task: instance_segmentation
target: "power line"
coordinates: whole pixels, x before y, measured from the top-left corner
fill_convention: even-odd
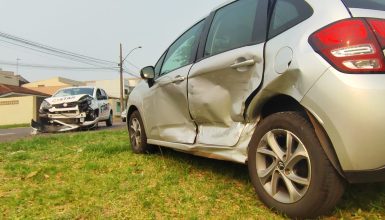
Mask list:
[[[0,32],[0,36],[4,38],[23,43],[24,44],[28,45],[42,49],[56,53],[62,54],[63,55],[70,56],[90,61],[97,63],[112,64],[117,65],[118,63],[110,61],[92,57],[64,50],[55,48],[50,46],[35,42],[19,37],[2,32]]]
[[[97,67],[88,67],[70,66],[60,66],[48,65],[34,64],[30,64],[22,63],[16,64],[12,62],[2,61],[0,59],[0,64],[10,66],[14,66],[18,65],[21,67],[26,67],[39,68],[52,69],[56,69],[75,70],[111,70],[111,71],[113,70],[109,68]]]
[[[130,61],[128,60],[125,61],[136,69],[139,70],[141,69]]]
[[[104,70],[107,71],[116,71],[119,69],[113,69],[106,67],[90,67],[70,66],[58,66],[50,65],[34,64],[20,63],[20,62],[17,64],[13,62],[8,61],[4,61],[0,60],[0,64],[3,65],[8,66],[12,66],[14,67],[18,65],[20,67],[26,68],[45,69],[67,70],[86,71]],[[128,74],[136,78],[140,78],[136,75],[132,74],[132,73],[125,70],[124,73]]]
[[[15,43],[0,39],[1,42],[3,42],[16,46],[31,50],[36,52],[45,54],[58,57],[61,58],[73,61],[98,67],[105,67],[97,64],[96,64],[74,58],[70,57],[66,57],[62,55],[52,53],[29,47]],[[118,68],[116,67],[110,67],[113,68]]]
[[[119,67],[118,68],[118,63],[88,56],[79,54],[45,45],[12,35],[0,31],[0,37],[8,39],[6,40],[0,40],[1,41],[10,44],[37,52],[73,61],[89,65],[98,67],[99,70],[112,70],[116,71]],[[24,67],[41,68],[48,68],[43,65],[28,65]],[[123,72],[135,77],[139,77],[132,73],[127,70],[123,70]],[[132,63],[128,62],[133,66],[138,69],[140,69]],[[10,42],[9,40],[17,42],[18,43]],[[83,69],[88,69],[85,67],[80,67]],[[90,69],[95,70],[95,68],[87,68]],[[8,63],[7,65],[12,65]]]

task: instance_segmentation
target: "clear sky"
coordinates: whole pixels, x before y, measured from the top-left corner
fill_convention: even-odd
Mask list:
[[[213,8],[221,4],[227,0],[31,0],[0,0],[0,31],[57,48],[110,61],[119,62],[119,43],[123,43],[123,49],[125,54],[139,45],[144,48],[134,51],[127,59],[137,67],[129,64],[126,65],[131,72],[138,74],[138,68],[154,64],[167,47],[184,31],[200,19],[207,15]],[[39,53],[3,42],[0,36],[0,62],[15,62],[18,57],[21,64],[36,64],[60,66],[72,66],[91,67],[83,64],[44,54]],[[78,80],[113,79],[118,78],[118,72],[110,71],[84,71],[36,69],[28,67],[19,67],[19,73],[30,81],[45,79],[56,76],[60,76]],[[16,71],[16,67],[0,64],[0,68],[4,70]]]

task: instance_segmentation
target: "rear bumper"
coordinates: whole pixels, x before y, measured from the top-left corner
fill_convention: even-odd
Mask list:
[[[381,167],[383,168],[373,170],[359,171],[347,171],[344,173],[345,175],[346,180],[350,183],[359,183],[378,182],[385,182],[385,167]]]
[[[300,103],[304,106],[316,117],[327,133],[333,145],[342,169],[346,174],[346,178],[353,182],[361,182],[384,181],[385,157],[385,101],[385,74],[347,74],[341,73],[330,67],[314,85]]]

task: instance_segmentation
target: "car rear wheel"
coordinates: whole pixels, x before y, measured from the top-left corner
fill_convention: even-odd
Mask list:
[[[145,130],[143,124],[142,119],[138,111],[134,111],[130,116],[128,127],[131,145],[133,152],[139,154],[149,153],[153,151],[153,146],[147,144],[147,138]]]
[[[344,191],[344,182],[329,161],[323,150],[312,126],[306,118],[297,112],[283,112],[271,115],[264,119],[257,128],[249,145],[248,160],[248,165],[250,177],[253,184],[259,197],[267,206],[294,218],[310,218],[325,214],[334,208]]]

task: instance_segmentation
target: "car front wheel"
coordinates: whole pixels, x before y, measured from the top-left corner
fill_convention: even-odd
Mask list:
[[[113,112],[111,111],[109,115],[109,117],[106,122],[106,125],[107,127],[111,127],[113,124]]]
[[[153,151],[153,146],[147,144],[147,138],[146,134],[140,114],[137,110],[130,115],[128,126],[129,133],[131,145],[133,152],[139,154],[149,153]]]
[[[306,118],[297,112],[284,112],[271,115],[264,119],[257,128],[249,145],[248,160],[248,165],[250,177],[253,184],[259,197],[267,206],[294,218],[310,218],[325,214],[334,208],[344,191],[344,183],[342,179],[333,167],[324,152],[312,126]]]

